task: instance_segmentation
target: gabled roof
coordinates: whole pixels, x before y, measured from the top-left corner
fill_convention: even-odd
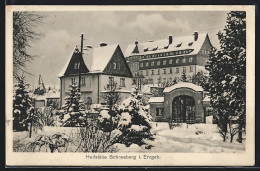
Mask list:
[[[197,54],[200,50],[205,40],[208,35],[207,33],[200,33],[198,34],[198,38],[195,42],[194,39],[194,35],[178,37],[174,37],[174,35],[172,39],[172,44],[169,44],[169,38],[164,39],[160,40],[151,41],[140,43],[138,45],[139,53],[140,51],[139,55],[151,54],[165,52],[182,50],[191,49],[193,49],[192,54]],[[137,55],[139,54],[133,53],[132,53],[135,47],[135,44],[130,44],[127,48],[125,52],[125,57],[128,57],[132,55]]]
[[[90,71],[91,72],[102,72],[105,68],[112,57],[116,49],[119,45],[117,44],[113,44],[115,45],[109,45],[101,47],[94,48],[92,53],[88,53],[87,55],[84,51],[83,59],[86,65]]]
[[[93,49],[91,48],[83,51],[83,60],[85,64],[90,72],[91,73],[99,73],[103,72],[103,71],[112,57],[116,50],[119,45],[117,44],[113,44],[115,45],[110,45],[94,48]],[[71,57],[70,57],[63,68],[58,76],[60,77],[64,76],[71,59]],[[79,53],[76,49],[73,53]]]

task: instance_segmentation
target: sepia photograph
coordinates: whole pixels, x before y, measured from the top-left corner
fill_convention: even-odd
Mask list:
[[[36,165],[87,166],[118,166],[129,165],[144,166],[205,165],[254,165],[254,116],[254,81],[254,35],[254,6],[135,6],[86,6],[67,7],[61,6],[6,6],[7,19],[6,48],[6,145],[7,165]]]

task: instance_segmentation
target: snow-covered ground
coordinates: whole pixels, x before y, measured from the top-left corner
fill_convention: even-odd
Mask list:
[[[200,153],[237,153],[245,151],[245,143],[241,144],[237,142],[235,136],[233,143],[230,143],[228,139],[227,142],[223,142],[223,141],[220,135],[217,131],[217,124],[196,124],[188,125],[188,129],[186,124],[180,124],[180,126],[169,129],[168,123],[162,122],[152,122],[152,133],[155,134],[154,141],[147,141],[146,140],[147,144],[154,146],[150,149],[146,149],[145,146],[140,146],[133,144],[129,147],[127,147],[123,144],[115,144],[114,147],[116,147],[116,152],[147,152],[160,152],[164,153],[165,152],[169,153],[173,152],[180,153],[191,153],[195,152]],[[28,132],[14,132],[14,140],[20,140],[24,143],[32,142],[39,135],[52,135],[56,133],[65,133],[66,135],[70,135],[71,131],[78,128],[54,127],[44,127],[44,131],[39,131],[37,134],[33,133],[32,138],[28,138]]]
[[[234,140],[236,140],[236,136],[231,144],[228,139],[227,142],[223,142],[223,141],[220,135],[217,131],[217,124],[196,124],[188,125],[188,129],[186,124],[182,124],[178,127],[174,127],[173,129],[169,129],[168,123],[159,122],[157,123],[153,122],[151,127],[153,127],[151,131],[157,135],[154,136],[155,140],[153,141],[147,141],[147,143],[153,146],[151,149],[145,149],[145,145],[140,147],[134,144],[127,148],[122,144],[114,144],[119,149],[118,152],[164,152],[171,153],[169,152],[183,153],[181,152],[192,153],[194,152],[199,153],[235,153],[244,152],[245,148],[245,144],[240,144]]]

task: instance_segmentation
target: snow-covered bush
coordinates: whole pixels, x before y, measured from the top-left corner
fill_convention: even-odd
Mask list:
[[[70,84],[70,89],[69,96],[64,100],[66,101],[65,104],[59,112],[60,117],[62,124],[62,126],[76,127],[77,126],[84,126],[86,122],[86,116],[84,104],[80,98],[81,93],[80,93],[77,85],[76,84],[72,84],[71,86]]]
[[[128,100],[129,104],[115,105],[113,107],[110,111],[106,113],[106,115],[103,114],[99,116],[101,117],[103,115],[105,116],[99,119],[99,126],[100,124],[102,130],[106,132],[112,132],[116,130],[118,134],[119,130],[121,133],[116,140],[115,143],[122,143],[126,145],[126,146],[130,146],[132,144],[144,145],[145,144],[144,139],[154,140],[153,139],[153,137],[150,131],[151,128],[150,121],[152,121],[152,117],[151,116],[148,112],[147,108],[143,106],[142,101],[142,94],[139,93],[137,89],[132,93],[132,94],[130,99]],[[108,114],[112,117],[107,117],[107,113]]]

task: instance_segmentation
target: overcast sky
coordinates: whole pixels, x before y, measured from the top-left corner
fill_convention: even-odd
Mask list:
[[[73,51],[76,45],[80,45],[80,36],[83,32],[85,37],[84,45],[91,45],[94,47],[98,46],[100,42],[105,42],[109,44],[119,43],[123,52],[125,52],[127,45],[133,43],[136,39],[140,42],[167,38],[169,35],[178,36],[191,35],[194,31],[203,32],[208,32],[213,45],[218,46],[216,33],[224,28],[226,22],[227,12],[223,11],[213,12],[167,12],[38,12],[44,16],[43,23],[36,29],[41,32],[42,32],[46,35],[38,40],[33,42],[33,47],[29,49],[32,54],[40,56],[27,65],[27,70],[35,76],[26,76],[30,84],[36,86],[39,74],[41,74],[45,84],[48,85],[59,85],[59,79],[57,76],[64,66],[69,57],[71,57]]]

